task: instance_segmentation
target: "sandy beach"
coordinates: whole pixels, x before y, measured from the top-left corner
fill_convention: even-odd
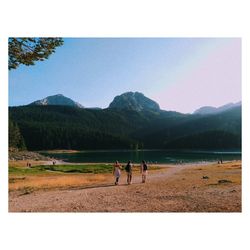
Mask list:
[[[209,164],[201,165],[197,164],[185,165],[164,165],[160,169],[149,171],[146,184],[141,183],[141,178],[139,171],[135,171],[132,185],[126,185],[126,173],[123,171],[119,186],[114,186],[112,174],[58,174],[24,177],[17,181],[11,181],[14,176],[10,175],[9,192],[9,211],[12,212],[241,212],[241,164],[240,160],[221,164]]]

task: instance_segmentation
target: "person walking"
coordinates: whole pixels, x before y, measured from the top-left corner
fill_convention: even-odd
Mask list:
[[[148,167],[145,161],[143,159],[141,166],[142,181],[142,183],[145,183],[146,181],[146,179]]]
[[[127,183],[128,185],[132,184],[132,165],[131,161],[128,161],[128,162],[125,168],[127,175]]]
[[[113,167],[113,174],[115,177],[115,185],[119,185],[119,179],[121,175],[121,166],[118,161],[116,161]]]

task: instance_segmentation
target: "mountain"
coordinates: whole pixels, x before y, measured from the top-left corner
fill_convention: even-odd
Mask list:
[[[218,108],[210,106],[205,106],[200,108],[195,111],[194,110],[194,114],[203,114],[201,115],[208,114],[213,114],[222,112],[230,109],[236,107],[241,106],[241,102],[236,102],[238,103],[229,103],[225,105],[218,107]]]
[[[76,102],[69,98],[64,96],[61,94],[56,94],[58,95],[49,96],[43,99],[39,100],[36,101],[29,104],[30,105],[35,106],[33,105],[40,106],[57,105],[69,106],[81,108],[85,108],[82,105]]]
[[[189,120],[187,119],[182,123],[170,128],[171,129],[156,132],[153,136],[153,138],[164,138],[163,147],[166,148],[182,148],[189,149],[195,147],[198,149],[205,149],[206,145],[208,149],[214,149],[219,148],[223,149],[228,148],[239,148],[239,141],[241,141],[241,107],[236,107],[219,113],[204,115],[191,115]],[[234,136],[238,139],[232,143],[232,139],[229,144],[227,138],[234,138]],[[210,139],[206,141],[202,141],[206,138]],[[197,143],[198,138],[199,138],[199,142]]]
[[[241,103],[224,105],[218,108],[211,108],[209,113],[199,111],[194,114],[186,114],[170,111],[161,110],[158,104],[152,100],[137,92],[128,92],[114,98],[113,102],[106,109],[90,108],[79,108],[79,104],[68,98],[61,95],[51,96],[26,106],[13,107],[9,107],[9,115],[14,126],[11,134],[15,140],[22,138],[22,145],[26,146],[28,150],[67,149],[87,150],[90,149],[131,149],[136,148],[159,149],[241,149]]]
[[[183,147],[187,149],[193,148],[200,149],[239,149],[241,146],[241,107],[236,107],[220,113],[206,115],[184,114],[173,112],[158,110],[160,111],[145,110],[139,111],[124,109],[114,109],[110,108],[98,110],[92,109],[83,109],[67,106],[56,106],[52,105],[44,106],[31,106],[9,107],[9,113],[13,121],[18,127],[25,144],[28,150],[65,149],[76,149],[80,150],[101,149],[129,149],[133,148],[162,149],[183,149]]]
[[[160,109],[159,104],[152,100],[146,97],[141,93],[137,92],[127,92],[123,94],[115,97],[113,101],[110,103],[109,108],[112,109],[124,109],[137,111],[150,110],[155,111],[159,111]]]

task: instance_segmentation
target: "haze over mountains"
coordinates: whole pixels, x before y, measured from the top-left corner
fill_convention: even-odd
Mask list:
[[[195,111],[194,110],[194,114],[213,114],[225,111],[235,107],[241,106],[241,100],[240,102],[234,103],[229,103],[227,104],[216,108],[216,107],[209,106],[205,106],[200,108]]]
[[[177,112],[161,110],[158,104],[154,101],[137,92],[128,92],[114,98],[107,109],[89,108],[85,108],[72,100],[61,95],[51,96],[39,101],[34,102],[27,106],[9,107],[10,121],[17,125],[24,140],[26,147],[30,150],[59,149],[77,149],[81,150],[90,149],[136,149],[140,148],[155,149],[226,149],[241,149],[241,104],[232,104],[223,106],[219,108],[202,108],[198,110],[193,114],[184,114]]]

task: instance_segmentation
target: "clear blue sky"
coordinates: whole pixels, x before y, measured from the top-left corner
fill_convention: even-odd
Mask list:
[[[86,107],[107,107],[114,97],[128,91],[140,91],[150,98],[158,102],[161,108],[167,110],[174,110],[185,113],[192,112],[199,107],[208,105],[219,106],[229,102],[236,102],[241,100],[241,40],[236,38],[206,38],[200,39],[196,38],[190,39],[184,38],[66,38],[64,42],[48,60],[41,62],[37,62],[35,66],[21,66],[17,69],[9,71],[9,106],[25,105],[48,96],[56,94],[62,94],[80,103]]]

